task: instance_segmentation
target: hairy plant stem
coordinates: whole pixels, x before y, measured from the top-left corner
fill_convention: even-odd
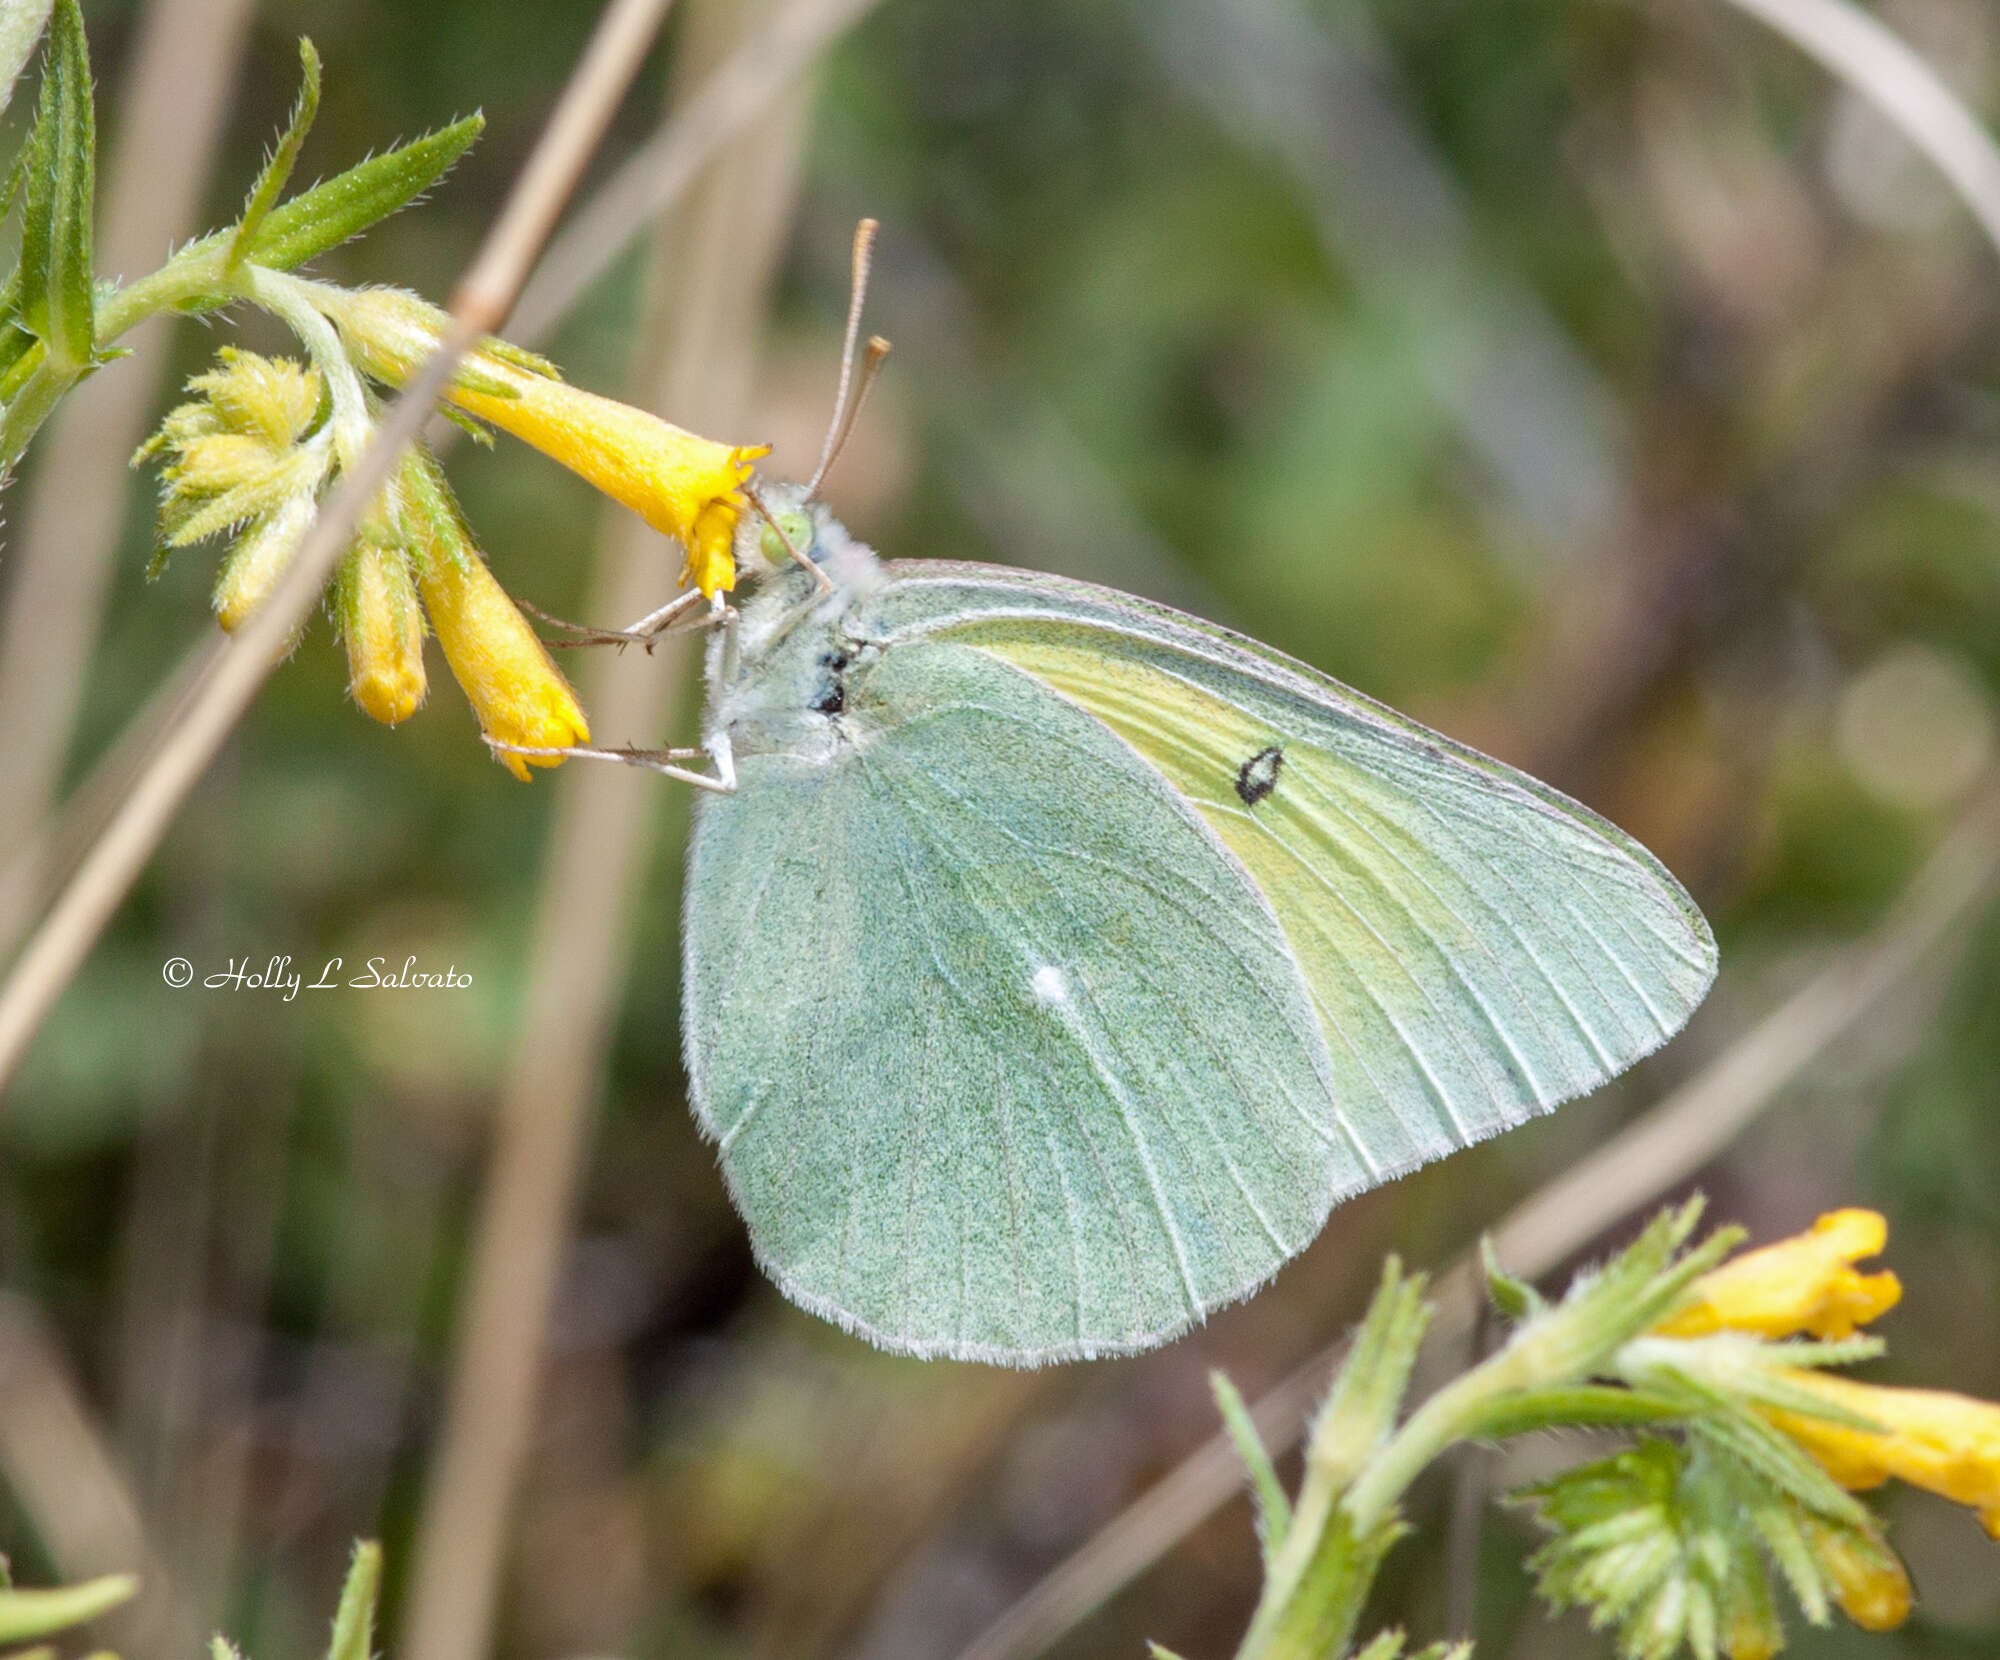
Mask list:
[[[80,379],[83,372],[54,366],[44,358],[30,373],[6,405],[0,420],[0,478],[11,477],[20,458],[32,437],[62,398]]]
[[[95,349],[100,358],[117,339],[139,323],[163,312],[194,308],[211,309],[248,296],[249,268],[226,266],[223,247],[195,244],[149,275],[116,291],[101,301],[96,314]],[[37,431],[66,393],[96,365],[66,363],[44,354],[0,413],[0,476],[10,476]]]
[[[284,322],[298,338],[326,383],[332,406],[335,453],[341,467],[349,468],[357,461],[372,432],[365,391],[335,329],[314,303],[315,285],[284,273],[247,265],[240,270],[246,296]]]
[[[1305,1474],[1286,1541],[1267,1574],[1265,1589],[1236,1660],[1320,1660],[1345,1652],[1381,1561],[1403,1531],[1398,1512],[1400,1499],[1420,1473],[1455,1443],[1477,1437],[1497,1403],[1528,1388],[1547,1386],[1586,1375],[1596,1356],[1530,1340],[1510,1345],[1452,1381],[1429,1398],[1355,1470],[1308,1449]]]

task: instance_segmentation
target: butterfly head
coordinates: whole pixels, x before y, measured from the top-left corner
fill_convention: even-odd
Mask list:
[[[872,587],[877,562],[871,549],[854,538],[824,504],[810,496],[808,486],[791,483],[762,481],[757,486],[757,509],[739,519],[733,551],[738,569],[750,577],[765,579],[807,564],[823,572],[834,589],[848,592]]]

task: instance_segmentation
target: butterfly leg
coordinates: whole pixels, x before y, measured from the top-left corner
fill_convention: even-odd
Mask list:
[[[660,638],[673,631],[702,598],[698,590],[689,590],[621,629],[602,629],[574,623],[554,616],[524,601],[519,602],[524,608],[543,621],[573,633],[577,638],[548,642],[559,649],[572,649],[589,646],[639,644],[649,652]],[[695,626],[707,626],[712,619],[703,619]]]
[[[606,747],[584,746],[538,747],[513,744],[487,735],[484,741],[495,751],[529,758],[606,760],[649,770],[687,784],[721,794],[733,794],[737,784],[732,752],[727,738],[719,735],[706,747],[647,750],[631,746]],[[716,769],[711,775],[676,763],[700,759],[710,760]]]

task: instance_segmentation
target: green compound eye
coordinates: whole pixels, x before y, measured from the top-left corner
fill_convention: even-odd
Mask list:
[[[760,544],[763,555],[775,565],[784,565],[792,557],[785,544],[787,538],[798,553],[810,556],[815,539],[813,525],[807,513],[794,509],[785,509],[774,514],[775,526],[767,524],[763,531]]]

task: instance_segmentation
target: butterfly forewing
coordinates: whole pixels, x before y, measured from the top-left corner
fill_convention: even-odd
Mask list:
[[[1649,853],[1614,827],[1546,786],[1445,740],[1254,642],[1084,584],[957,567],[907,565],[877,603],[876,619],[890,639],[931,635],[987,650],[1106,724],[1201,816],[1274,908],[1307,985],[1333,1061],[1337,1118],[1380,1174],[1394,1173],[1517,1123],[1612,1076],[1677,1031],[1713,979],[1715,947],[1696,906]]]
[[[851,683],[842,720],[852,740],[830,761],[774,752],[743,757],[739,792],[701,802],[689,873],[687,1027],[696,1102],[766,1266],[794,1298],[898,1350],[1025,1362],[1142,1348],[1249,1290],[1312,1237],[1334,1197],[1376,1180],[1375,1157],[1336,1115],[1334,1067],[1291,943],[1257,884],[1176,786],[1103,719],[988,649],[912,639]]]

